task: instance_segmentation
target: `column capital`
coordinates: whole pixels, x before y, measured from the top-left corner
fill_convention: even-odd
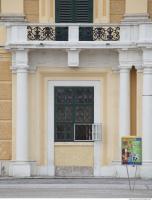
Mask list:
[[[131,67],[129,66],[119,66],[119,69],[120,73],[130,73]]]
[[[28,59],[28,50],[24,50],[24,49],[22,50],[17,50],[13,52],[12,53],[12,64],[11,68],[13,72],[16,72],[17,70],[21,71],[25,71],[29,70]]]
[[[147,67],[143,68],[143,73],[146,74],[152,74],[152,67]]]
[[[134,66],[142,66],[142,51],[137,49],[135,50],[123,49],[121,49],[117,52],[119,52],[119,65],[120,67],[118,68],[127,68],[131,69],[133,65]]]
[[[152,48],[142,48],[142,64],[143,68],[152,68],[152,56],[151,58],[152,52]]]

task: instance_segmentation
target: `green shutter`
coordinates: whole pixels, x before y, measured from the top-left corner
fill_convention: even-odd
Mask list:
[[[55,8],[56,6],[55,12],[56,10],[56,23],[72,23],[73,21],[73,0],[56,0],[55,3],[56,1]]]
[[[93,0],[56,0],[56,10],[56,23],[92,23],[93,21]]]
[[[77,23],[92,23],[93,21],[93,0],[75,0],[75,17],[74,22]]]

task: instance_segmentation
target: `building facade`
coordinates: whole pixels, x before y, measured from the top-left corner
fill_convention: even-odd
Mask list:
[[[121,165],[121,147],[120,142],[122,136],[138,136],[143,138],[143,165],[138,168],[138,177],[152,178],[152,122],[152,5],[152,0],[146,0],[43,0],[0,0],[0,9],[0,164],[0,170],[1,176],[27,177],[32,176],[84,176],[127,177],[126,168]],[[129,167],[131,176],[134,176],[134,167]]]

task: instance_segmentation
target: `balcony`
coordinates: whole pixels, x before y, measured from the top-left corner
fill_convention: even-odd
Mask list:
[[[65,24],[31,24],[27,23],[23,24],[7,24],[7,37],[6,48],[10,49],[13,48],[29,48],[27,49],[34,48],[59,48],[63,48],[67,49],[71,48],[80,49],[87,49],[85,48],[92,49],[92,48],[99,49],[105,49],[109,48],[113,49],[128,48],[132,48],[143,47],[146,45],[150,46],[152,42],[152,22],[142,23],[143,22],[136,24],[124,24],[126,23],[116,24]]]
[[[115,24],[102,25],[100,24],[55,24],[51,25],[45,24],[11,24],[7,25],[7,38],[6,47],[11,48],[15,47],[16,46],[22,46],[30,48],[41,48],[45,46],[46,48],[48,47],[52,48],[57,47],[63,48],[68,47],[68,45],[74,44],[74,42],[77,47],[81,44],[102,44],[115,42],[119,42],[120,40],[120,26]]]

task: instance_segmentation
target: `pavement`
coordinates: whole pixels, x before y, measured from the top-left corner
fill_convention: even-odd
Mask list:
[[[129,189],[129,184],[128,179],[110,178],[50,178],[46,177],[42,178],[9,178],[11,177],[6,178],[0,177],[0,198],[17,198],[21,197],[32,198],[148,198],[152,198],[152,179],[136,179],[134,191]],[[133,189],[134,180],[132,178],[131,183]]]

